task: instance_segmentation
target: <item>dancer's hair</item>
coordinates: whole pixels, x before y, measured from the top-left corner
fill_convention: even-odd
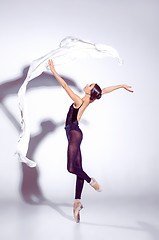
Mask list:
[[[100,99],[102,95],[102,91],[100,87],[98,86],[100,85],[95,84],[95,85],[91,91],[90,100]]]

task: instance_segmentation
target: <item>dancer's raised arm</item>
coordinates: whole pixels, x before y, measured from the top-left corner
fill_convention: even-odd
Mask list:
[[[62,79],[56,71],[54,67],[53,61],[51,60],[48,61],[50,68],[50,69],[54,75],[56,79],[62,87],[63,87],[70,97],[74,102],[77,108],[82,104],[82,99],[77,95],[73,92],[64,80],[65,79]]]
[[[120,88],[123,88],[131,92],[133,92],[133,90],[129,89],[132,87],[127,85],[126,85],[122,84],[124,85],[118,85],[104,88],[103,90],[102,88],[102,95],[113,91]]]

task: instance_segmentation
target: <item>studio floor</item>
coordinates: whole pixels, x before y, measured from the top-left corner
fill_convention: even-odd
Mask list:
[[[83,202],[84,207],[81,212],[81,220],[79,224],[75,223],[72,214],[72,206],[68,200],[64,202],[59,200],[57,202],[49,200],[42,200],[38,203],[34,204],[29,204],[20,199],[14,200],[0,200],[0,216],[1,222],[0,239],[5,240],[29,240],[46,240],[54,239],[60,240],[64,239],[73,240],[107,240],[159,240],[159,210],[157,201],[154,199],[150,201],[138,200],[126,200],[128,201],[106,199],[99,202],[94,202],[90,199]]]

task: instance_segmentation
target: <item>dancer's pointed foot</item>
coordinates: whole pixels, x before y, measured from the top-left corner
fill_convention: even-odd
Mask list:
[[[100,186],[97,181],[93,178],[91,178],[91,182],[89,183],[96,191],[101,192],[102,190]]]
[[[78,202],[74,202],[74,205],[73,212],[76,223],[79,223],[80,221],[80,211],[83,207],[80,201]]]

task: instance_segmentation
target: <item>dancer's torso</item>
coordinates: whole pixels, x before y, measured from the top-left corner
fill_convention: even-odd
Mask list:
[[[74,106],[74,102],[70,107],[68,112],[67,114],[65,126],[70,125],[74,123],[78,123],[80,118],[81,118],[81,116],[83,112],[83,110],[80,115],[79,112],[79,111],[81,107],[83,104],[83,102],[79,108],[75,108]]]

